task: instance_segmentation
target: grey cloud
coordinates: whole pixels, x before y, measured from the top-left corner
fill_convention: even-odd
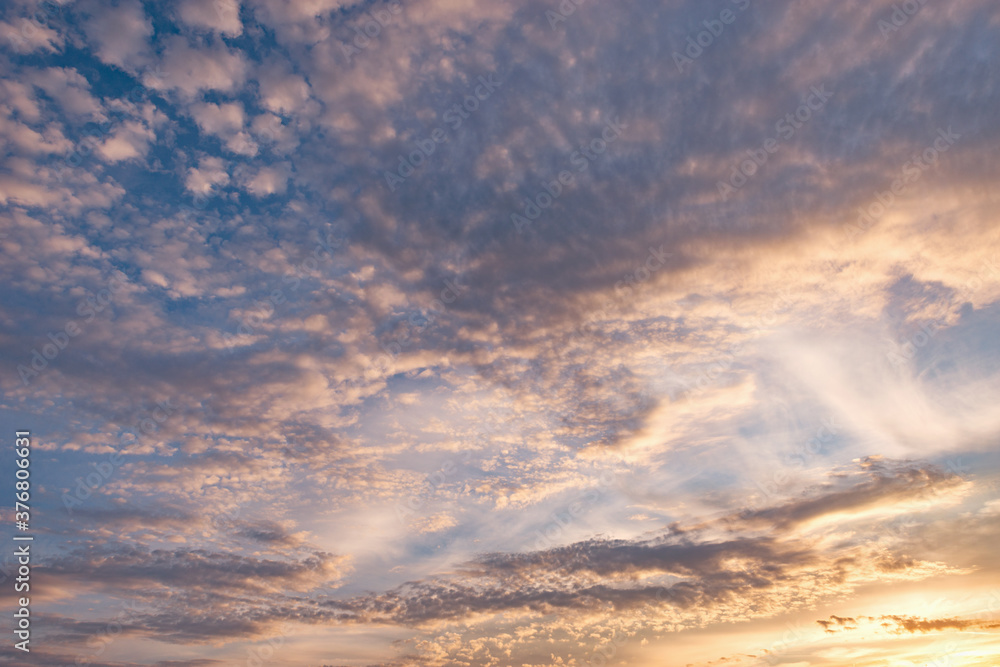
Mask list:
[[[924,462],[906,462],[887,460],[877,456],[864,459],[860,464],[864,473],[862,479],[856,481],[847,488],[839,489],[832,486],[826,494],[816,498],[793,501],[781,506],[758,510],[749,510],[739,514],[739,521],[752,525],[776,526],[783,530],[825,515],[843,512],[856,512],[886,503],[925,498],[937,493],[960,486],[965,483],[960,476]]]
[[[306,553],[298,560],[273,560],[253,558],[231,553],[218,553],[199,549],[151,550],[123,547],[115,550],[86,549],[49,561],[44,568],[47,576],[55,578],[72,578],[83,576],[89,582],[114,587],[141,587],[155,583],[163,586],[184,588],[193,587],[205,587],[214,590],[240,589],[259,593],[268,590],[307,587],[329,582],[335,579],[340,558],[324,552]]]
[[[809,496],[774,508],[720,518],[716,523],[731,532],[731,539],[713,539],[712,521],[690,531],[674,527],[660,537],[647,540],[622,540],[594,539],[559,548],[526,553],[487,554],[466,565],[460,577],[414,582],[384,594],[326,603],[331,607],[348,613],[342,619],[419,624],[433,620],[462,618],[472,613],[527,609],[540,613],[608,607],[620,611],[646,607],[681,610],[720,610],[735,600],[772,596],[781,586],[790,589],[789,604],[799,596],[797,579],[805,569],[832,589],[876,571],[905,571],[920,566],[919,560],[898,553],[893,557],[846,542],[833,551],[817,548],[808,538],[788,539],[796,521],[857,506],[843,501],[845,497],[861,497],[863,505],[878,502],[890,505],[911,495],[899,492],[920,479],[948,486],[954,479],[931,466],[875,459],[862,462],[858,471],[844,477],[840,488],[819,489]],[[630,585],[640,574],[665,577],[656,585]],[[762,524],[769,528],[766,534],[757,533]]]

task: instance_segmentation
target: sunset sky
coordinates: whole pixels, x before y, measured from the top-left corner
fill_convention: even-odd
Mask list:
[[[16,430],[32,431],[32,652],[14,649],[13,452],[3,453],[2,665],[156,667],[995,667],[1000,658],[1000,5],[993,0],[271,0],[8,0],[0,10],[0,426],[10,447]]]

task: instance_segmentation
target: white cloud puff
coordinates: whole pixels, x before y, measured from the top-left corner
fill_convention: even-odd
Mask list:
[[[145,156],[151,143],[155,141],[156,136],[153,130],[139,121],[129,120],[119,126],[97,147],[96,151],[106,162],[116,162]]]
[[[178,10],[179,16],[182,22],[191,27],[213,30],[230,37],[234,37],[242,34],[243,30],[242,22],[240,18],[240,5],[238,0],[186,0],[180,4]]]
[[[226,185],[229,181],[229,177],[222,159],[217,157],[205,157],[200,160],[197,168],[191,166],[185,181],[185,187],[193,193],[206,194],[218,185]]]
[[[261,168],[251,175],[245,177],[243,186],[246,191],[257,197],[263,197],[275,194],[283,194],[286,190],[289,177],[289,172],[287,164],[282,164]]]
[[[98,14],[88,21],[84,27],[87,36],[94,44],[94,51],[102,62],[120,67],[128,71],[134,71],[137,65],[143,65],[148,58],[150,46],[149,39],[153,33],[152,23],[145,13],[141,2],[125,1],[116,6],[106,6],[101,8]]]
[[[228,49],[222,45],[206,48],[198,48],[190,46],[185,38],[177,36],[168,40],[164,51],[162,76],[156,77],[149,75],[143,78],[145,84],[156,90],[176,90],[187,98],[192,98],[203,91],[209,90],[227,92],[234,90],[245,82],[247,67],[243,54]]]

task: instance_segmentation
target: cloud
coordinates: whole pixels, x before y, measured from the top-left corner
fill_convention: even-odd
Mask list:
[[[222,139],[228,139],[244,128],[245,116],[242,104],[236,102],[219,104],[209,103],[201,103],[194,105],[190,108],[193,116],[201,131],[218,137]]]
[[[817,620],[816,623],[823,627],[825,632],[830,633],[836,632],[838,629],[857,630],[857,622],[855,618],[845,617],[831,616],[829,620]]]
[[[459,525],[457,520],[448,513],[439,513],[432,516],[419,518],[414,521],[412,526],[414,530],[420,533],[436,533],[444,531]]]
[[[839,499],[850,490],[823,489],[813,495],[769,510],[730,516],[689,529],[674,527],[654,538],[635,540],[593,539],[558,548],[527,553],[489,554],[467,563],[461,576],[410,583],[380,595],[328,602],[328,606],[342,611],[341,619],[356,622],[385,622],[419,625],[513,612],[534,614],[618,614],[647,618],[649,627],[695,627],[731,617],[738,609],[753,608],[752,616],[770,616],[846,592],[865,582],[892,579],[917,580],[947,571],[946,566],[871,548],[860,535],[827,547],[811,536],[795,537],[787,520],[773,518],[763,533],[757,532],[763,518],[814,514],[820,506],[830,515],[842,511]],[[884,463],[879,476],[901,483],[920,469],[916,465]],[[896,484],[888,483],[869,489],[872,497],[889,506],[901,501]],[[933,484],[947,486],[954,478],[924,467]],[[864,466],[848,477],[867,476]]]
[[[284,589],[301,590],[317,583],[334,581],[341,575],[343,559],[320,552],[308,555],[300,561],[259,560],[226,553],[211,553],[200,550],[157,550],[128,549],[102,554],[76,554],[49,563],[47,567],[50,577],[65,576],[68,572],[86,573],[85,580],[91,583],[127,587],[147,581],[155,581],[164,586],[181,588],[200,587],[212,578],[216,590],[239,589],[256,592]]]
[[[198,167],[190,167],[185,182],[185,187],[190,191],[202,194],[208,194],[217,186],[225,186],[229,181],[229,176],[227,172],[225,162],[220,158],[207,156],[199,160]]]
[[[1000,622],[974,619],[947,618],[931,619],[913,616],[887,615],[877,617],[863,616],[856,619],[831,616],[829,620],[819,620],[815,622],[823,627],[826,633],[833,633],[856,630],[863,624],[876,625],[887,632],[898,634],[909,634],[920,633],[925,634],[929,632],[951,630],[995,630],[1000,629]]]
[[[292,534],[282,525],[272,521],[265,521],[251,522],[243,521],[237,523],[238,529],[234,532],[239,536],[268,545],[285,548],[302,546],[304,533]]]
[[[247,71],[246,57],[240,52],[232,50],[221,44],[206,48],[192,47],[186,39],[178,35],[166,39],[161,66],[164,71],[156,76],[145,74],[142,82],[154,90],[175,90],[188,99],[193,98],[203,91],[231,92],[244,83]]]
[[[987,630],[1000,629],[1000,622],[996,622],[950,618],[946,619],[927,619],[910,616],[882,616],[878,620],[895,623],[897,632],[915,633],[919,632],[924,633],[949,629],[965,630],[970,629],[983,629]],[[882,623],[884,628],[890,623]]]
[[[98,154],[108,162],[116,162],[143,157],[148,152],[150,145],[157,139],[154,131],[144,123],[135,121],[126,121],[114,129],[96,148]]]
[[[189,26],[216,31],[233,38],[242,34],[243,28],[240,16],[240,3],[236,0],[214,0],[210,3],[200,2],[196,0],[185,0],[178,8],[179,15],[182,21]]]
[[[303,621],[315,615],[293,597],[285,597],[284,593],[305,592],[315,588],[334,586],[348,569],[345,559],[328,553],[303,551],[300,558],[263,559],[235,554],[194,549],[154,550],[117,548],[113,550],[92,549],[49,559],[38,571],[55,584],[63,585],[66,591],[77,590],[82,581],[86,589],[106,591],[129,598],[132,607],[125,625],[129,634],[138,636],[169,637],[178,642],[203,642],[214,638],[265,635],[281,624],[278,619],[292,615]],[[283,598],[285,609],[266,610],[259,603],[268,598],[275,602]],[[75,621],[68,624],[75,634],[85,635],[91,631],[86,627],[80,628]],[[179,604],[193,610],[187,617],[177,614]],[[166,598],[155,591],[170,592]]]
[[[94,45],[94,53],[105,63],[119,67],[127,71],[134,71],[148,61],[151,54],[149,38],[154,34],[151,20],[146,15],[142,4],[134,1],[124,0],[116,6],[96,6],[93,17],[84,24],[84,29],[89,39]]]
[[[254,0],[248,4],[253,7],[256,18],[263,24],[273,29],[281,41],[290,44],[312,44],[329,34],[324,18],[329,14],[345,8],[357,7],[362,0],[307,0],[303,2],[296,2],[289,0]]]
[[[36,17],[21,16],[11,21],[0,21],[0,39],[17,53],[26,54],[41,50],[55,53],[63,49],[65,41],[63,35],[52,27],[42,22],[38,21]]]
[[[105,116],[104,109],[100,102],[92,95],[90,83],[74,68],[48,68],[36,72],[30,77],[30,81],[58,104],[64,112],[75,118],[96,121],[104,120]]]
[[[921,501],[936,500],[954,491],[961,493],[969,490],[971,485],[955,474],[926,464],[889,461],[879,456],[871,456],[857,462],[861,469],[865,471],[867,478],[842,491],[828,493],[811,501],[799,501],[772,508],[748,511],[740,515],[740,521],[770,526],[775,525],[788,529],[803,523],[833,516],[839,516],[848,519],[859,516],[867,510],[891,511],[894,506],[917,500]]]
[[[998,52],[996,8],[985,0],[922,7],[901,31],[883,39],[878,21],[894,13],[892,0],[809,6],[727,2],[736,17],[689,65],[675,61],[718,15],[695,0],[581,5],[553,27],[548,16],[560,3],[416,1],[401,4],[334,1],[183,2],[72,3],[12,48],[19,58],[1,61],[0,275],[8,289],[0,306],[1,409],[45,432],[37,450],[53,460],[42,509],[63,548],[45,552],[52,598],[66,602],[51,626],[77,642],[120,596],[146,603],[126,639],[145,662],[184,662],[205,641],[227,661],[288,620],[302,636],[289,661],[330,662],[327,646],[345,647],[338,663],[567,664],[597,644],[628,637],[620,658],[638,664],[641,641],[681,637],[724,638],[717,654],[740,655],[743,634],[780,624],[781,614],[830,624],[919,607],[901,592],[989,581],[995,504],[1000,276],[996,256],[997,92],[988,75]],[[16,2],[0,13],[7,38],[46,6]],[[809,117],[760,165],[762,148],[804,105]],[[70,516],[61,498],[117,461]],[[886,631],[919,640],[920,617],[885,617]],[[918,167],[941,131],[958,140]],[[749,162],[747,180],[724,198],[718,190]],[[920,178],[892,195],[892,183],[911,167]],[[819,85],[832,94],[820,111],[807,105]],[[164,422],[151,415],[168,398],[176,408]]]
[[[260,88],[261,103],[264,108],[276,114],[312,115],[304,112],[318,110],[316,104],[307,104],[311,98],[309,85],[302,76],[290,72],[285,65],[274,63],[260,67],[257,73],[257,78]]]
[[[242,184],[246,191],[257,197],[264,197],[276,194],[283,194],[286,190],[289,179],[289,164],[280,164],[272,167],[264,167],[259,169],[254,173],[246,174]]]

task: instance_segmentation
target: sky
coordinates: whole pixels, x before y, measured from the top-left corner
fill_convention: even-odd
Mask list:
[[[12,450],[15,431],[31,431],[31,653],[14,648],[14,505],[4,496],[1,568],[4,637],[0,665],[152,667],[993,667],[1000,658],[1000,410],[1000,115],[1000,8],[994,0],[242,0],[8,0],[0,11],[0,425]],[[3,484],[14,487],[15,455],[2,455]]]

